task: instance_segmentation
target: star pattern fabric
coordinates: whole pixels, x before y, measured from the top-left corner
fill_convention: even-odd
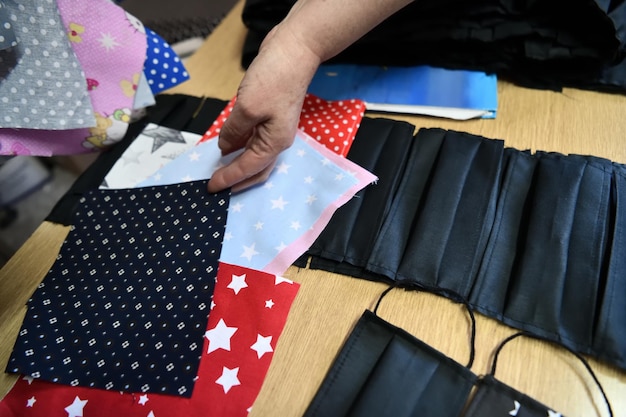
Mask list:
[[[142,132],[129,146],[107,174],[103,184],[100,188],[132,188],[145,179],[195,145],[202,136],[153,124],[148,124]]]
[[[281,275],[306,250],[322,231],[337,208],[343,205],[360,190],[376,180],[375,176],[348,160],[334,153],[304,133],[299,131],[292,146],[279,155],[276,166],[265,183],[232,196],[224,243],[220,260],[226,262]],[[215,169],[236,156],[236,153],[223,158],[215,140],[199,144],[162,168],[138,186],[149,186],[210,178]]]
[[[157,94],[189,79],[189,75],[179,57],[172,49],[170,45],[160,36],[149,28],[146,28],[146,34],[148,39],[147,52],[144,68],[148,83],[153,93]]]
[[[68,41],[56,4],[51,1],[20,0],[3,3],[17,39],[17,45],[12,48],[0,50],[0,105],[3,110],[0,120],[0,128],[69,129],[94,126],[95,122],[84,73],[77,58]]]
[[[92,190],[83,197],[73,226],[53,266],[29,301],[27,314],[6,370],[65,384],[135,392],[157,392],[185,396],[191,395],[201,353],[202,337],[206,326],[226,220],[229,192],[210,194],[206,192],[206,183],[201,181],[161,187],[114,190]]]
[[[351,146],[365,112],[365,103],[361,100],[355,99],[340,101],[326,101],[309,93],[305,97],[298,126],[302,130],[332,151],[342,156],[346,156]],[[202,137],[201,142],[217,137],[224,123],[230,114],[236,101],[236,96],[228,104],[211,126]]]
[[[241,417],[246,416],[259,392],[273,356],[275,348],[300,285],[285,278],[233,265],[220,264],[213,299],[214,303],[206,329],[201,361],[193,394],[189,399],[166,395],[146,393],[127,394],[81,387],[71,387],[25,377],[18,380],[14,387],[0,403],[0,417],[68,417],[68,415],[96,417],[109,417],[113,415],[128,417],[189,417],[218,416]],[[245,276],[247,286],[237,294],[228,287],[234,275]]]

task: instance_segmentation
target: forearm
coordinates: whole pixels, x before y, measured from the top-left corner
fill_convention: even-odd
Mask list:
[[[276,28],[276,35],[280,37],[289,38],[303,47],[310,49],[322,62],[333,57],[346,48],[388,17],[411,2],[413,0],[298,0],[287,16]]]

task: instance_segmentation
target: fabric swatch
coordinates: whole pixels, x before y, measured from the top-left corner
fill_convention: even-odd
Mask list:
[[[148,124],[142,132],[129,146],[106,175],[103,184],[99,187],[104,189],[131,188],[148,178],[158,170],[176,158],[189,149],[195,146],[201,136],[193,133],[184,132],[154,124]]]
[[[144,71],[153,94],[157,94],[165,90],[175,86],[189,79],[189,75],[179,57],[172,49],[170,45],[160,36],[149,28],[146,28],[146,34],[148,39],[147,46],[147,54],[144,67]]]
[[[27,314],[7,367],[8,372],[19,373],[55,382],[120,391],[165,393],[190,397],[201,354],[202,336],[206,326],[226,220],[229,192],[209,194],[204,181],[167,186],[117,190],[94,190],[83,195],[73,226],[53,266],[29,301]]]
[[[0,51],[17,45],[17,40],[14,31],[13,26],[9,17],[9,13],[4,5],[5,4],[0,0]]]
[[[327,101],[310,94],[306,94],[298,126],[302,130],[332,151],[345,157],[348,153],[365,112],[365,103],[358,99],[354,99],[342,101]],[[201,141],[205,141],[218,136],[222,126],[230,114],[236,101],[236,96],[229,103],[224,110],[205,133]]]
[[[36,417],[73,416],[109,417],[113,415],[128,417],[157,417],[246,416],[259,392],[273,356],[274,350],[284,327],[290,309],[299,288],[298,284],[284,278],[237,266],[220,263],[213,300],[213,305],[206,329],[201,361],[194,390],[191,398],[187,399],[158,394],[125,394],[95,389],[65,386],[25,377],[17,381],[14,387],[0,403],[0,416],[5,417],[29,416]]]
[[[349,201],[358,191],[375,181],[376,177],[350,161],[337,155],[302,132],[298,132],[293,146],[280,154],[275,168],[265,183],[236,194],[232,196],[221,261],[281,275],[310,245],[322,231],[337,208]],[[216,139],[198,145],[164,167],[137,186],[149,186],[210,178],[215,169],[237,156],[232,154],[222,158]]]
[[[154,95],[151,90],[144,72],[142,72],[135,92],[135,96],[133,102],[133,109],[140,109],[151,106],[155,105],[156,101]]]
[[[85,75],[77,58],[69,43],[55,2],[51,1],[18,0],[4,3],[9,19],[17,38],[17,46],[0,51],[0,102],[3,109],[7,109],[0,118],[0,128],[22,128],[56,130],[95,126],[96,122],[87,90]]]

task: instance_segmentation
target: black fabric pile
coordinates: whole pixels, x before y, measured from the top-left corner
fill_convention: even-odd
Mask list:
[[[453,69],[481,70],[527,87],[556,90],[567,87],[622,93],[626,91],[626,0],[556,0],[546,1],[524,0],[419,0],[409,5],[385,21],[334,58],[330,62],[381,65],[430,65]],[[249,30],[243,52],[242,63],[246,68],[256,55],[261,42],[270,29],[284,18],[295,0],[246,0],[242,16],[243,22]]]

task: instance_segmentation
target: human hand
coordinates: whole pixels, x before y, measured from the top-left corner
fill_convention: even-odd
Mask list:
[[[270,174],[280,153],[293,144],[304,98],[309,84],[320,62],[320,58],[311,50],[298,41],[296,37],[287,30],[282,31],[278,25],[268,36],[261,47],[257,56],[248,69],[239,87],[235,104],[231,113],[221,129],[218,145],[224,155],[243,149],[242,153],[229,164],[215,171],[208,183],[208,192],[216,192],[232,186],[234,193],[266,180]]]

